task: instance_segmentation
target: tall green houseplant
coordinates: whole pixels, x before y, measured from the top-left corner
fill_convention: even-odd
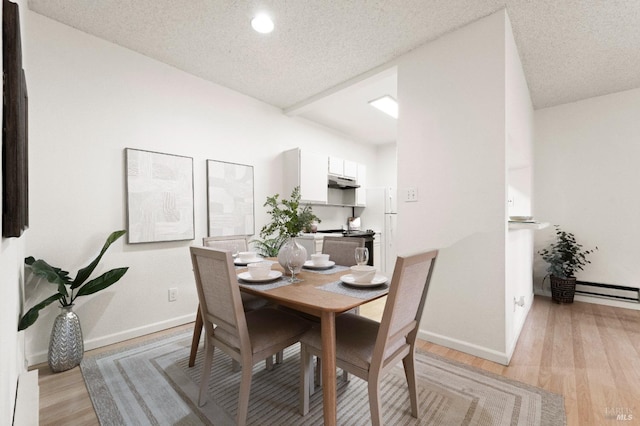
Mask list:
[[[127,271],[129,267],[123,267],[112,269],[93,279],[87,281],[112,243],[124,235],[127,231],[121,230],[110,234],[96,258],[87,266],[79,270],[74,279],[69,278],[69,272],[57,267],[52,266],[42,259],[37,260],[31,256],[25,258],[25,265],[35,276],[40,277],[55,285],[56,292],[31,308],[19,321],[18,330],[23,330],[35,323],[39,316],[40,311],[54,302],[59,302],[61,311],[55,319],[51,333],[48,352],[48,365],[54,373],[68,370],[80,364],[84,353],[84,343],[79,319],[72,308],[77,297],[90,295],[109,287],[121,279]]]
[[[552,294],[552,299],[559,303],[572,303],[574,298],[576,281],[575,275],[577,271],[583,270],[585,266],[591,262],[587,259],[587,255],[592,254],[598,247],[594,249],[584,249],[582,245],[577,242],[574,235],[561,229],[559,225],[555,225],[555,240],[547,247],[539,251],[542,259],[548,263],[547,271],[550,278]]]

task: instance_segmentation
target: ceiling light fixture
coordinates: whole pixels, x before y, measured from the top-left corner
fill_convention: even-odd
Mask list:
[[[260,33],[266,34],[272,32],[274,28],[274,24],[270,17],[265,14],[260,14],[251,19],[251,24],[254,30]]]
[[[396,119],[398,118],[398,104],[396,100],[388,94],[379,98],[369,101],[369,104]]]

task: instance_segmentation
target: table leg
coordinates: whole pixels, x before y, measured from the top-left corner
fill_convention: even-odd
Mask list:
[[[322,381],[324,424],[326,426],[335,426],[337,423],[337,406],[336,375],[336,351],[335,328],[335,312],[322,312],[321,321],[322,355]]]

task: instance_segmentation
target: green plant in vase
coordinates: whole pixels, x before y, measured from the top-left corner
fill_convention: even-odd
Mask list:
[[[583,269],[587,264],[591,263],[586,257],[599,248],[592,249],[584,249],[582,245],[577,242],[573,234],[562,230],[559,225],[555,225],[555,240],[547,247],[538,252],[541,256],[548,264],[547,271],[550,278],[552,295],[552,299],[559,303],[572,303],[575,292],[575,288],[576,282],[575,273]]]
[[[268,208],[267,212],[271,217],[271,221],[262,228],[260,234],[262,241],[257,241],[257,248],[267,246],[272,249],[271,254],[277,250],[278,260],[282,267],[287,271],[287,260],[291,253],[289,250],[294,244],[303,251],[304,258],[303,262],[295,261],[295,274],[299,271],[306,259],[306,250],[294,239],[304,230],[310,229],[314,223],[319,223],[322,221],[313,213],[311,205],[301,205],[300,200],[301,196],[299,187],[295,187],[292,192],[290,199],[280,198],[279,194],[268,197],[263,206]]]
[[[24,330],[36,322],[42,309],[57,301],[62,311],[55,319],[50,341],[48,359],[50,367],[54,372],[67,370],[79,364],[84,353],[82,334],[78,317],[71,309],[77,297],[93,294],[106,288],[120,280],[127,271],[129,267],[121,267],[110,270],[91,280],[87,281],[111,244],[124,235],[127,231],[121,230],[110,234],[97,257],[87,266],[79,270],[74,279],[69,276],[69,272],[57,267],[52,266],[42,259],[37,260],[31,256],[25,258],[25,265],[35,276],[43,278],[56,286],[56,292],[31,308],[21,318],[18,325],[18,330]]]

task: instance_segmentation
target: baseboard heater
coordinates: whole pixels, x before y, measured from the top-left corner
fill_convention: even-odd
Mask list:
[[[640,303],[640,289],[638,288],[617,285],[597,283],[581,281],[576,281],[576,294],[581,294],[618,300],[622,300],[631,302]]]

